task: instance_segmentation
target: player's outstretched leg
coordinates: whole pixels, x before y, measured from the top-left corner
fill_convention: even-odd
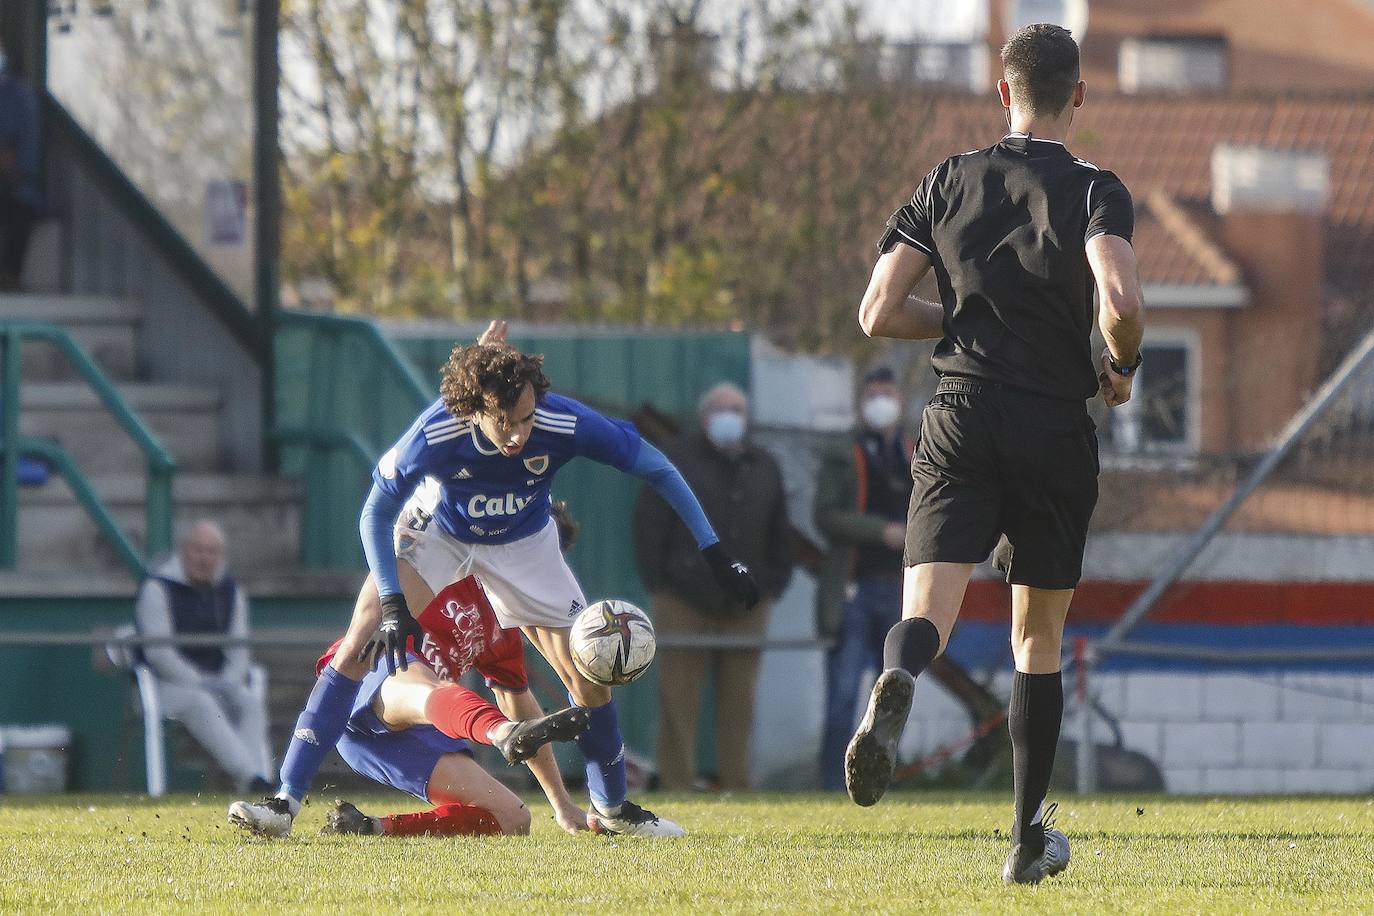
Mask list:
[[[313,778],[324,758],[337,743],[351,715],[361,682],[347,677],[333,667],[326,667],[321,673],[298,720],[282,764],[282,785],[277,794],[256,803],[240,800],[229,805],[228,816],[230,822],[263,836],[282,837],[290,834],[293,822]]]
[[[383,719],[391,728],[430,723],[447,736],[495,746],[512,766],[534,757],[543,745],[553,742],[572,741],[589,727],[590,717],[587,710],[574,706],[544,716],[518,721],[509,720],[498,708],[474,692],[460,685],[442,683],[426,669],[416,666],[416,673],[403,673],[393,676],[386,686],[398,686],[417,681],[423,689],[418,691],[383,693]]]
[[[594,809],[588,812],[588,824],[592,831],[625,835],[662,838],[676,838],[685,836],[685,830],[673,821],[659,816],[626,799],[626,783],[623,740],[619,729],[617,709],[614,700],[589,710],[591,725],[577,741],[586,759],[587,782]]]
[[[478,836],[502,834],[502,829],[494,814],[480,806],[457,803],[438,806],[429,811],[379,816],[367,816],[351,803],[343,800],[336,800],[335,807],[326,813],[326,826],[320,831],[324,835],[429,836]]]
[[[575,705],[548,715],[506,724],[493,731],[492,743],[512,766],[535,756],[539,749],[548,743],[574,740],[587,730],[591,723],[590,711]]]
[[[348,629],[329,664],[321,672],[293,731],[281,768],[281,785],[276,795],[256,803],[240,800],[231,804],[228,813],[229,822],[263,836],[282,837],[290,834],[292,823],[324,759],[337,744],[351,717],[364,679],[372,667],[357,657],[381,619],[380,597],[374,580],[370,575],[361,588]],[[402,563],[397,567],[411,608],[424,608],[434,596],[409,564]]]
[[[626,799],[625,747],[618,723],[618,713],[609,688],[589,681],[578,672],[572,661],[569,645],[569,628],[530,626],[521,629],[553,668],[568,689],[570,701],[587,710],[589,724],[576,740],[586,762],[586,780],[593,807],[588,813],[588,825],[593,831],[645,837],[674,838],[685,836],[686,831],[679,825]]]

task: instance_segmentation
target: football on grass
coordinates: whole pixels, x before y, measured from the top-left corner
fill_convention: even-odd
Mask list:
[[[589,680],[605,686],[619,686],[630,683],[642,675],[652,662],[656,647],[656,639],[652,623],[642,610],[626,601],[612,599],[597,602],[584,609],[573,622],[570,639],[572,656],[577,669]]]

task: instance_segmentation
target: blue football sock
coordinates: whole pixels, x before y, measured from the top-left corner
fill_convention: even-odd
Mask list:
[[[280,792],[298,802],[304,798],[326,755],[335,747],[347,724],[361,684],[345,676],[332,667],[326,666],[320,675],[297,722],[282,763]]]
[[[618,723],[616,703],[612,700],[605,705],[589,709],[590,725],[576,740],[586,762],[586,779],[590,795],[597,809],[606,815],[616,814],[626,798],[626,778],[624,745]]]

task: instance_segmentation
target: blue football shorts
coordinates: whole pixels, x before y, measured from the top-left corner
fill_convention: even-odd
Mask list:
[[[386,665],[382,663],[363,678],[347,727],[337,745],[338,753],[355,772],[429,802],[427,790],[430,777],[440,758],[449,753],[473,753],[467,741],[446,735],[431,725],[415,726],[399,731],[390,731],[372,709],[373,701],[388,675]],[[412,653],[408,653],[409,664],[424,664]]]

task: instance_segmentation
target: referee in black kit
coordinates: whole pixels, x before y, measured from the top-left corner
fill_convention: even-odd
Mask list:
[[[1012,647],[1016,666],[1008,714],[1014,753],[1014,823],[1003,878],[1007,883],[1034,883],[1067,867],[1070,849],[1063,832],[1047,828],[1044,804],[1062,718],[1061,645],[1065,619],[1081,570],[1088,526],[1097,498],[1097,442],[1085,402],[1099,393],[1112,408],[1130,399],[1133,374],[1141,362],[1142,302],[1131,239],[1134,212],[1129,192],[1115,175],[1073,156],[1063,142],[1084,96],[1077,45],[1067,29],[1038,23],[1019,30],[1002,49],[1004,76],[997,88],[1011,131],[992,147],[948,158],[923,179],[910,201],[890,218],[858,317],[867,335],[904,339],[940,339],[932,358],[939,388],[924,412],[906,534],[903,618],[886,636],[883,672],[874,686],[866,714],[846,753],[846,782],[853,801],[866,806],[878,802],[893,775],[898,740],[909,716],[915,679],[943,649],[957,617],[971,573],[1005,534],[1010,550],[997,555],[1012,587]],[[907,298],[930,269],[936,273],[941,304]],[[1094,284],[1101,304],[1097,319],[1108,346],[1097,361],[1091,350]]]

